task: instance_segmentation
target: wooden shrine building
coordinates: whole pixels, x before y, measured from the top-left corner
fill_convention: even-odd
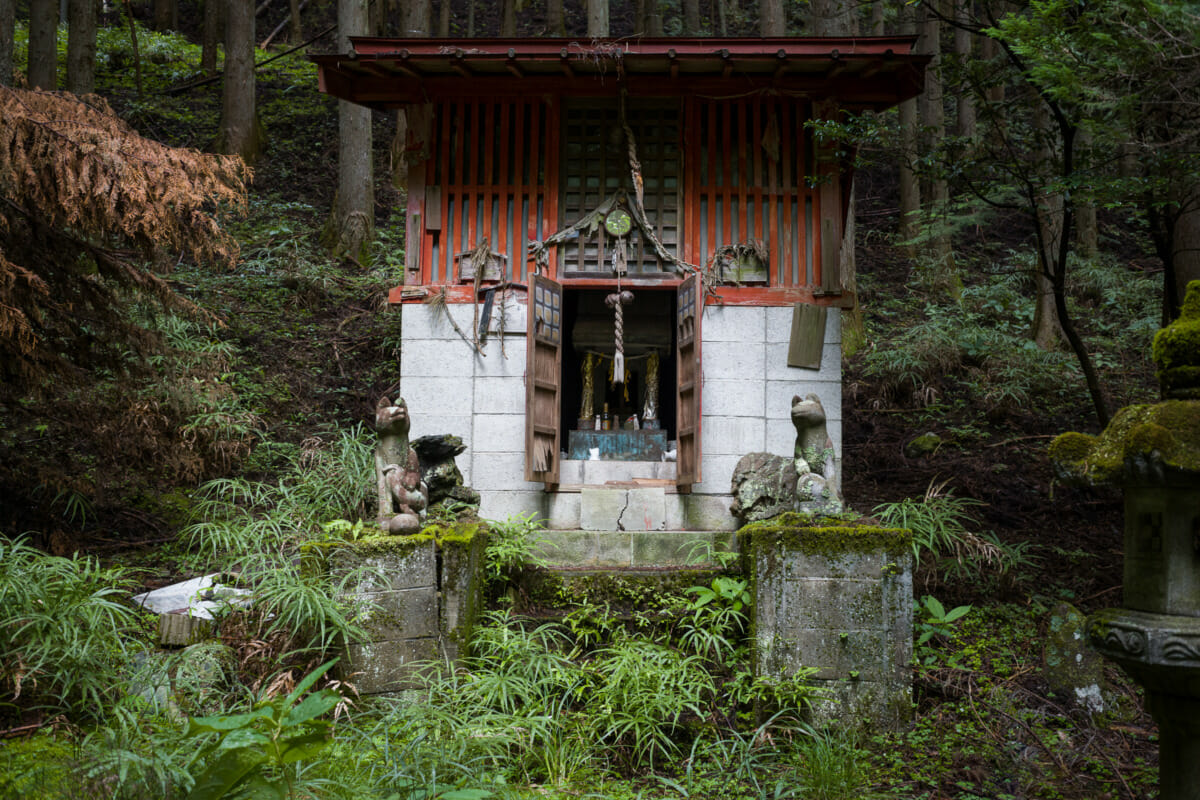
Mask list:
[[[533,511],[555,528],[588,528],[587,490],[605,486],[653,489],[619,529],[723,530],[737,526],[729,510],[732,467],[749,451],[793,452],[792,396],[819,395],[839,454],[841,410],[839,309],[852,303],[840,266],[851,173],[835,147],[808,123],[892,106],[919,93],[928,57],[911,53],[915,37],[847,38],[561,40],[557,39],[352,39],[353,53],[317,57],[322,92],[376,109],[406,109],[408,178],[405,276],[390,298],[403,306],[400,386],[413,416],[413,434],[454,433],[469,445],[459,465],[483,498],[481,514],[495,519]],[[606,408],[612,430],[592,430]]]

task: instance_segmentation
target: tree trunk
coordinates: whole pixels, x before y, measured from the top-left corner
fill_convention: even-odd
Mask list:
[[[566,37],[565,18],[563,0],[547,0],[546,5],[546,12],[547,34],[553,37]]]
[[[221,34],[221,27],[223,0],[204,0],[201,62],[201,70],[207,75],[216,75],[217,49]]]
[[[300,0],[289,0],[289,22],[288,31],[289,43],[294,46],[299,44],[304,41],[301,20]]]
[[[973,34],[964,28],[970,20],[971,10],[971,0],[953,0],[957,25],[954,32],[954,51],[964,66],[971,61],[973,53]],[[973,92],[961,90],[957,99],[957,113],[956,130],[958,135],[969,140],[976,135],[977,119]]]
[[[336,256],[349,256],[363,266],[369,265],[369,251],[374,229],[374,185],[372,165],[372,137],[370,109],[339,99],[339,136],[338,185],[332,213],[327,227],[326,238],[331,251]],[[369,25],[368,0],[338,0],[338,52],[350,52],[349,36],[367,32]]]
[[[69,0],[68,11],[69,28],[68,35],[66,89],[77,94],[87,94],[94,92],[95,78],[95,64],[98,11],[98,0]]]
[[[53,90],[57,89],[57,30],[59,19],[59,7],[58,0],[30,0],[30,15],[28,35],[28,62],[27,77],[29,86],[36,89]]]
[[[1076,236],[1078,253],[1085,259],[1094,259],[1099,252],[1098,235],[1097,209],[1092,199],[1076,193],[1075,211],[1077,232]],[[1094,165],[1096,161],[1092,154],[1092,138],[1090,132],[1082,128],[1077,133],[1078,152],[1086,155],[1089,164]]]
[[[928,180],[928,227],[924,249],[932,285],[955,298],[961,293],[962,283],[955,266],[948,219],[950,195],[948,183],[943,177],[933,176]],[[931,7],[927,7],[917,48],[920,52],[934,55],[925,72],[925,90],[919,101],[922,128],[926,131],[925,151],[933,151],[945,136],[943,84],[941,73],[941,37],[940,0],[930,0]]]
[[[1168,322],[1175,320],[1179,315],[1188,283],[1200,279],[1200,190],[1193,189],[1181,202],[1181,206],[1172,223],[1170,261],[1167,267],[1167,277],[1170,283],[1164,294],[1164,300],[1170,303],[1165,310]]]
[[[452,7],[451,0],[441,0],[439,7],[439,18],[437,35],[442,38],[448,38],[450,35],[450,26],[452,15]],[[556,0],[559,4],[560,18],[561,19],[561,0]]]
[[[1058,273],[1065,266],[1059,263],[1058,254],[1062,241],[1065,207],[1063,194],[1059,193],[1048,193],[1033,199],[1037,227],[1038,265],[1035,286],[1036,296],[1031,336],[1038,347],[1044,350],[1056,349],[1063,340],[1063,333],[1056,310],[1057,306],[1055,295]],[[1054,156],[1048,143],[1052,140],[1053,132],[1049,115],[1040,101],[1034,96],[1033,101],[1038,103],[1034,115],[1034,125],[1040,130],[1045,146],[1039,148],[1036,158],[1042,165],[1049,165]]]
[[[153,0],[153,28],[159,32],[178,29],[178,6],[176,0]]]
[[[920,186],[915,169],[917,159],[919,130],[918,103],[916,97],[900,103],[898,110],[899,117],[901,157],[898,173],[898,185],[900,218],[897,235],[908,258],[913,258],[916,252],[913,243],[920,231]],[[917,32],[916,10],[906,5],[901,8],[900,33],[910,35]]]
[[[215,148],[217,152],[240,155],[248,164],[253,164],[261,152],[265,137],[256,109],[254,61],[255,43],[255,4],[239,0],[225,0],[225,57],[222,113]]]
[[[15,0],[0,0],[0,85],[12,86],[14,74],[13,67],[13,59],[15,28]]]
[[[406,157],[407,123],[405,111],[401,109],[396,112],[395,123],[395,132],[390,146],[391,166],[390,184],[396,189],[404,192],[407,188],[407,161]],[[412,0],[402,7],[400,37],[421,37],[430,35],[432,24],[432,9],[431,0]],[[470,0],[470,9],[474,9],[474,0]]]
[[[659,0],[644,0],[645,5],[643,28],[647,36],[656,37],[661,37],[663,34],[663,16]]]
[[[399,33],[403,37],[429,37],[432,33],[433,27],[432,4],[431,0],[407,0],[402,7],[403,30]],[[349,43],[347,39],[346,47],[348,52]]]
[[[516,5],[517,0],[502,0],[501,7],[501,19],[499,35],[502,37],[515,37],[517,32]]]
[[[683,33],[687,36],[700,36],[701,28],[700,0],[682,0],[683,24]]]
[[[607,38],[610,34],[609,9],[609,0],[587,0],[587,14],[588,18],[587,35],[593,38]]]
[[[764,37],[786,36],[786,18],[784,10],[783,0],[760,0],[760,35]]]
[[[845,0],[814,0],[810,3],[812,11],[812,35],[822,37],[849,35],[850,31],[850,12],[848,4]]]

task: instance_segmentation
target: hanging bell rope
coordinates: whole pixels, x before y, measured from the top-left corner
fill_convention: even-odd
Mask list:
[[[615,316],[614,325],[615,341],[614,346],[613,383],[624,383],[625,377],[623,331],[623,306],[633,302],[634,297],[633,293],[627,290],[621,290],[618,283],[618,291],[607,296],[605,300],[606,305],[613,308]]]

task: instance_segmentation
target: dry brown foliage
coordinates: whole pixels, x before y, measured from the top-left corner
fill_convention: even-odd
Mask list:
[[[0,234],[0,375],[11,394],[30,389],[49,375],[112,360],[139,343],[140,332],[123,317],[122,307],[131,297],[156,299],[169,308],[198,311],[150,269],[152,252],[165,249],[215,264],[232,265],[238,256],[237,243],[220,228],[219,215],[244,210],[249,170],[239,158],[170,147],[139,136],[100,97],[0,88]]]

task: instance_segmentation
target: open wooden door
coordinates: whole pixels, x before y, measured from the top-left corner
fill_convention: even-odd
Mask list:
[[[677,488],[679,492],[689,493],[692,485],[700,481],[700,382],[700,328],[702,315],[703,291],[698,275],[692,275],[678,286],[676,310],[677,416]]]
[[[548,490],[555,488],[559,481],[561,365],[563,297],[561,284],[541,275],[531,275],[529,281],[529,314],[527,332],[525,451],[525,479],[529,481],[544,481]]]

